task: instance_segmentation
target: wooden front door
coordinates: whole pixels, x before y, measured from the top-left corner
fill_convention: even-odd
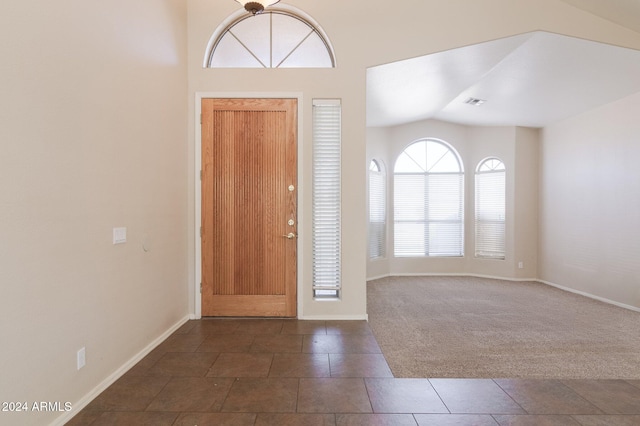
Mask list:
[[[241,316],[296,317],[297,220],[297,99],[202,99],[202,316]]]

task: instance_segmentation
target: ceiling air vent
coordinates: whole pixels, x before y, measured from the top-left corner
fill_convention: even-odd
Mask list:
[[[486,102],[486,100],[479,99],[477,98],[471,98],[473,97],[466,99],[465,103],[468,104],[475,106],[479,106]]]

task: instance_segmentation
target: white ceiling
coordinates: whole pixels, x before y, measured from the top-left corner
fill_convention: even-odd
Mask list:
[[[603,105],[640,91],[640,51],[633,50],[545,32],[534,32],[374,67],[367,70],[367,125],[371,127],[396,125],[426,119],[435,119],[472,125],[543,127],[553,122]],[[480,107],[464,103],[469,97],[487,100]]]

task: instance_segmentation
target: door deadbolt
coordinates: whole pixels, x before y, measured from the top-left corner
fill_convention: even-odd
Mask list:
[[[290,226],[294,226],[295,222],[293,219],[289,219],[288,224]]]

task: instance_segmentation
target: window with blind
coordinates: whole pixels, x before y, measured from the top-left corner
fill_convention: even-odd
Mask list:
[[[394,256],[399,257],[444,256],[463,256],[464,252],[464,174],[460,157],[452,147],[443,141],[434,139],[424,139],[410,144],[399,156],[394,167]]]
[[[313,293],[315,298],[336,298],[340,296],[341,286],[341,104],[339,100],[323,100],[313,100],[313,115],[312,119],[313,145],[312,191],[313,207],[312,221],[313,277]]]
[[[496,158],[489,158],[481,162],[476,169],[475,180],[475,256],[479,258],[505,259],[505,219],[506,203],[505,199],[506,187],[506,170],[502,161]]]
[[[371,160],[369,167],[369,255],[370,259],[383,258],[386,256],[386,178],[384,170],[381,163],[375,160]]]

